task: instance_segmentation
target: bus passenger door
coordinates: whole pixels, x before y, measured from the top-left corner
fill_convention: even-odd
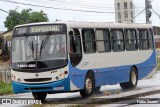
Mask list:
[[[76,84],[77,87],[81,87],[82,83],[81,81],[82,79],[82,75],[80,75],[80,71],[77,67],[77,65],[81,62],[82,58],[82,55],[81,42],[80,34],[78,29],[73,29],[73,30],[69,32],[70,42],[70,54],[69,52],[70,60],[70,67],[69,67],[71,75],[71,79],[74,84]]]

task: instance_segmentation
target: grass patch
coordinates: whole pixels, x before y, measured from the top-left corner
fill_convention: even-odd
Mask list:
[[[160,55],[158,55],[157,58],[157,63],[156,68],[157,66],[157,71],[160,71]]]
[[[157,71],[160,71],[160,61],[157,61]]]
[[[7,95],[13,93],[12,91],[12,87],[11,83],[8,84],[4,83],[0,83],[0,95]]]

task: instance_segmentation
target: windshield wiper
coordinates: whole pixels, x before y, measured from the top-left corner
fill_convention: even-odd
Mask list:
[[[32,51],[32,56],[34,60],[34,46],[33,41],[29,41],[29,36],[26,36],[25,34],[25,40],[27,44]]]
[[[49,40],[49,36],[51,35],[47,35],[44,40],[43,39],[40,47],[40,58],[41,56],[42,49],[44,49],[46,45]]]

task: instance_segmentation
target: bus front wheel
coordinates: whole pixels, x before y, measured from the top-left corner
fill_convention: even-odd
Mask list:
[[[32,92],[33,97],[37,100],[43,100],[41,101],[45,100],[45,99],[47,95],[47,93],[43,92]]]
[[[136,87],[137,85],[138,79],[137,72],[135,68],[131,68],[129,82],[121,83],[120,82],[120,87],[123,89],[132,89]]]
[[[88,75],[87,73],[84,84],[84,89],[80,90],[80,93],[82,97],[88,97],[92,95],[94,91],[94,82],[93,75],[89,73]]]

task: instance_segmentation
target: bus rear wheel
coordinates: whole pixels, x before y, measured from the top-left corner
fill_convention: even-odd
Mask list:
[[[32,92],[33,97],[37,100],[43,100],[41,101],[45,100],[45,99],[47,95],[47,93],[43,92]]]
[[[121,83],[120,82],[120,87],[125,90],[128,89],[132,89],[136,87],[137,85],[138,79],[137,72],[135,68],[131,68],[129,82]]]
[[[94,91],[94,80],[92,75],[91,74],[87,74],[85,80],[84,85],[84,89],[80,90],[80,93],[82,97],[88,97],[92,95]]]

